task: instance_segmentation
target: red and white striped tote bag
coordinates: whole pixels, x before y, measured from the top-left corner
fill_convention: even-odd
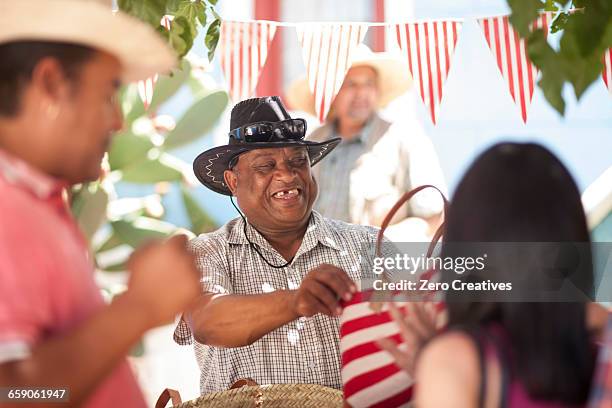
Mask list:
[[[370,301],[373,291],[364,291],[356,294],[349,302],[343,302],[343,313],[340,319],[340,346],[342,365],[342,376],[345,402],[352,408],[369,407],[382,407],[389,408],[409,406],[412,399],[414,382],[410,375],[398,367],[390,354],[380,348],[375,342],[382,338],[389,338],[398,343],[402,342],[400,331],[386,307],[379,311],[372,308]],[[376,253],[380,256],[382,239],[386,228],[398,209],[419,191],[428,188],[434,188],[443,196],[445,215],[448,203],[442,192],[434,186],[424,185],[405,193],[389,212],[382,225],[378,237]],[[444,229],[443,223],[436,232],[431,242],[427,256],[430,256]],[[432,276],[435,271],[426,271],[427,275]]]

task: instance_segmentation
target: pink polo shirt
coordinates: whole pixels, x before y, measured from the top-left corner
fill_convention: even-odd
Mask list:
[[[20,160],[0,150],[0,363],[26,358],[32,348],[44,341],[68,332],[105,306],[103,300],[93,278],[93,268],[86,243],[62,198],[62,189],[67,185],[42,173]],[[88,400],[85,407],[106,407],[115,406],[144,407],[145,403],[134,376],[124,358],[98,387]]]

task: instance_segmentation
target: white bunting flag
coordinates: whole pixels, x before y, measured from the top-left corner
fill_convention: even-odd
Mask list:
[[[513,100],[520,109],[523,122],[527,122],[527,111],[532,99],[538,69],[531,62],[528,57],[525,41],[514,30],[509,22],[508,16],[498,16],[478,20],[490,49],[495,56],[497,64],[502,76],[506,81]],[[532,29],[542,28],[546,36],[548,32],[548,26],[551,20],[551,13],[542,13],[532,25]]]
[[[223,70],[230,96],[234,103],[253,97],[254,92],[262,69],[267,59],[268,50],[276,32],[276,25],[269,22],[246,22],[224,21],[221,26],[218,52],[221,66]]]
[[[138,81],[137,86],[138,92],[140,97],[143,102],[145,109],[148,109],[153,97],[154,87],[158,79],[158,74],[157,74],[144,80]],[[171,17],[166,15],[161,19],[161,23],[169,32],[171,25]]]
[[[138,92],[140,97],[143,102],[145,109],[149,109],[148,108],[152,100],[153,94],[153,89],[158,79],[158,74],[143,80],[138,81],[137,86]]]
[[[612,48],[610,48],[604,53],[603,62],[604,67],[602,72],[602,76],[603,80],[607,87],[610,93],[612,93]]]
[[[400,48],[406,56],[408,66],[418,91],[431,116],[432,122],[436,124],[443,93],[443,86],[448,75],[457,40],[462,27],[462,21],[456,20],[443,20],[437,21],[387,25],[387,32],[396,38]]]
[[[310,89],[314,96],[315,102],[315,109],[321,122],[326,118],[331,105],[341,86],[345,76],[351,64],[351,57],[355,49],[364,39],[368,28],[366,24],[353,23],[323,24],[298,24],[296,27],[299,43],[301,47]]]

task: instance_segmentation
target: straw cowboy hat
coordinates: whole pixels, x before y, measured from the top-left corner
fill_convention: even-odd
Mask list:
[[[267,148],[298,147],[303,146],[307,148],[311,166],[315,165],[334,149],[340,142],[341,138],[334,138],[321,142],[304,140],[306,132],[306,120],[299,118],[291,118],[278,95],[259,98],[247,99],[235,105],[231,113],[229,139],[228,144],[209,149],[197,156],[193,164],[194,173],[200,182],[210,189],[221,194],[231,196],[231,192],[224,181],[224,171],[229,169],[231,161],[241,154],[257,149]]]
[[[19,41],[43,41],[78,44],[106,52],[118,58],[123,68],[123,80],[129,82],[147,78],[157,73],[167,73],[177,62],[176,55],[159,34],[150,26],[120,11],[112,13],[112,0],[0,0],[0,44]]]
[[[408,67],[398,55],[388,52],[373,52],[364,44],[360,44],[355,50],[353,54],[351,67],[364,66],[372,67],[378,74],[379,95],[378,106],[380,108],[384,107],[394,99],[407,91],[410,87],[412,83],[412,79],[409,73]],[[287,92],[287,101],[289,106],[293,109],[309,113],[316,116],[314,97],[309,88],[307,77],[302,77],[291,84]]]

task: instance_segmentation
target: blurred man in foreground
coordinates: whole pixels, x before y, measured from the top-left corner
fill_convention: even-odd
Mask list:
[[[121,13],[112,14],[109,2],[58,0],[21,0],[0,3],[0,204],[0,386],[23,390],[39,387],[63,390],[64,400],[69,406],[107,407],[116,406],[145,407],[145,402],[124,356],[146,330],[166,322],[187,306],[198,292],[197,274],[192,257],[185,249],[185,237],[175,237],[164,243],[152,243],[131,258],[128,268],[131,272],[128,292],[106,307],[92,276],[94,271],[87,244],[71,215],[65,197],[65,191],[70,185],[96,179],[100,172],[100,163],[114,132],[121,128],[123,121],[115,98],[121,80],[143,79],[155,73],[170,70],[176,57],[151,28]],[[6,400],[1,396],[0,403],[24,407],[22,399]],[[48,406],[50,402],[35,398],[35,402]]]

